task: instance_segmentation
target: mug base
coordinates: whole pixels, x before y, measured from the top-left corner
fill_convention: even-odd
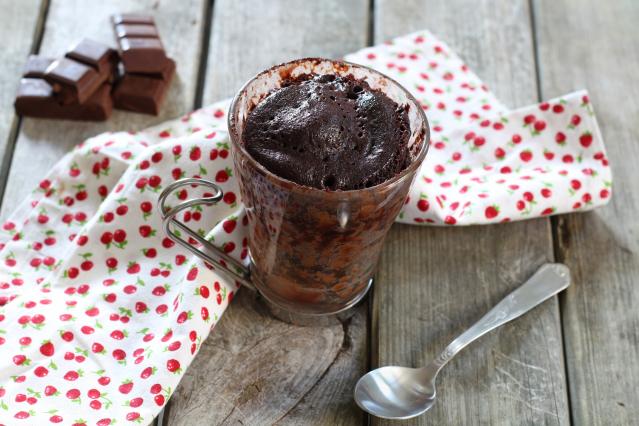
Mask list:
[[[258,290],[259,300],[265,305],[272,316],[284,322],[295,325],[317,327],[324,327],[333,326],[344,321],[349,318],[355,313],[356,309],[365,298],[373,284],[373,278],[369,278],[365,290],[346,306],[339,310],[334,312],[318,314],[310,314],[294,312],[285,308],[273,301],[268,299],[263,293]]]

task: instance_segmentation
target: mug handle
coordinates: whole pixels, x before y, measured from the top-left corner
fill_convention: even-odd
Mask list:
[[[218,203],[223,197],[223,190],[213,182],[199,178],[183,178],[172,183],[163,190],[158,199],[158,206],[162,216],[164,233],[172,240],[206,262],[216,266],[247,287],[254,289],[249,277],[250,273],[248,268],[215,246],[176,218],[181,211],[200,205],[212,206]],[[215,191],[211,197],[194,198],[183,201],[173,207],[167,207],[166,202],[168,197],[174,192],[183,187],[192,185],[206,187]],[[198,242],[202,246],[199,248],[181,238],[179,234],[174,231],[175,226]],[[222,258],[223,262],[214,257]]]

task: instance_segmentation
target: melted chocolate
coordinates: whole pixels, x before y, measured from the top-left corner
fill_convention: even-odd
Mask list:
[[[408,143],[410,136],[408,113],[405,108],[400,106],[379,90],[372,89],[365,81],[355,79],[351,76],[343,77],[332,75],[307,75],[287,82],[270,94],[252,110],[246,120],[243,135],[245,147],[251,156],[274,174],[302,185],[329,190],[354,190],[377,185],[393,177],[407,167],[410,162]]]

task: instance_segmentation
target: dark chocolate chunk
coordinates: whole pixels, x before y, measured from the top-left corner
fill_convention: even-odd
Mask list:
[[[114,80],[118,62],[118,56],[115,50],[101,43],[88,39],[84,39],[72,48],[66,55],[66,57],[90,66],[97,71],[100,75],[108,74],[106,79],[111,82]]]
[[[165,73],[165,78],[159,78],[143,75],[129,74],[125,74],[115,89],[113,93],[114,106],[118,109],[127,110],[142,113],[157,115],[163,102],[175,72],[175,62],[169,59],[169,66]]]
[[[113,27],[120,50],[122,62],[126,73],[156,74],[161,73],[166,69],[168,59],[157,30],[153,18],[147,15],[141,15],[126,14],[112,16]]]
[[[161,41],[156,38],[130,38],[127,37],[119,39],[121,51],[121,57],[126,73],[154,73],[161,72],[166,67],[167,57]]]
[[[55,97],[63,104],[78,103],[83,103],[90,97],[105,80],[105,75],[101,75],[91,67],[71,59],[63,58],[53,62],[46,71],[45,76],[46,81],[52,85]]]
[[[111,85],[105,83],[97,90],[82,104],[61,105],[54,97],[53,87],[43,79],[37,78],[22,78],[14,104],[17,113],[24,116],[43,118],[94,121],[103,121],[109,118],[112,112]]]
[[[113,25],[124,24],[137,24],[156,25],[153,17],[148,15],[140,14],[116,14],[111,17]]]
[[[38,55],[30,55],[28,58],[23,70],[23,77],[34,78],[43,78],[45,74],[46,70],[51,64],[55,59],[40,56]]]
[[[119,24],[115,26],[115,33],[118,38],[128,37],[141,38],[159,38],[159,34],[155,25],[131,24]]]

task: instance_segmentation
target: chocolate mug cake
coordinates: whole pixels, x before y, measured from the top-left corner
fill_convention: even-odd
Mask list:
[[[350,307],[364,296],[368,288],[386,235],[402,206],[416,172],[426,153],[428,142],[428,126],[420,105],[398,84],[373,70],[344,62],[315,59],[306,59],[274,67],[251,80],[235,99],[229,117],[233,156],[250,227],[251,280],[261,294],[273,304],[290,312],[313,315],[335,313]]]
[[[257,290],[275,315],[291,322],[322,325],[335,314],[343,315],[366,295],[387,233],[405,201],[408,191],[427,152],[429,137],[428,123],[421,106],[408,91],[393,80],[370,68],[346,62],[315,58],[308,58],[281,64],[262,72],[248,82],[235,97],[229,110],[228,125],[234,167],[249,224],[248,239],[250,266],[246,268],[176,219],[178,213],[199,204],[212,205],[222,199],[223,192],[215,183],[199,178],[182,179],[166,187],[158,200],[163,213],[165,233],[172,239],[234,279]],[[202,185],[214,190],[211,197],[185,201],[170,209],[164,204],[173,191],[187,185]],[[171,228],[176,227],[203,246],[197,248]]]

